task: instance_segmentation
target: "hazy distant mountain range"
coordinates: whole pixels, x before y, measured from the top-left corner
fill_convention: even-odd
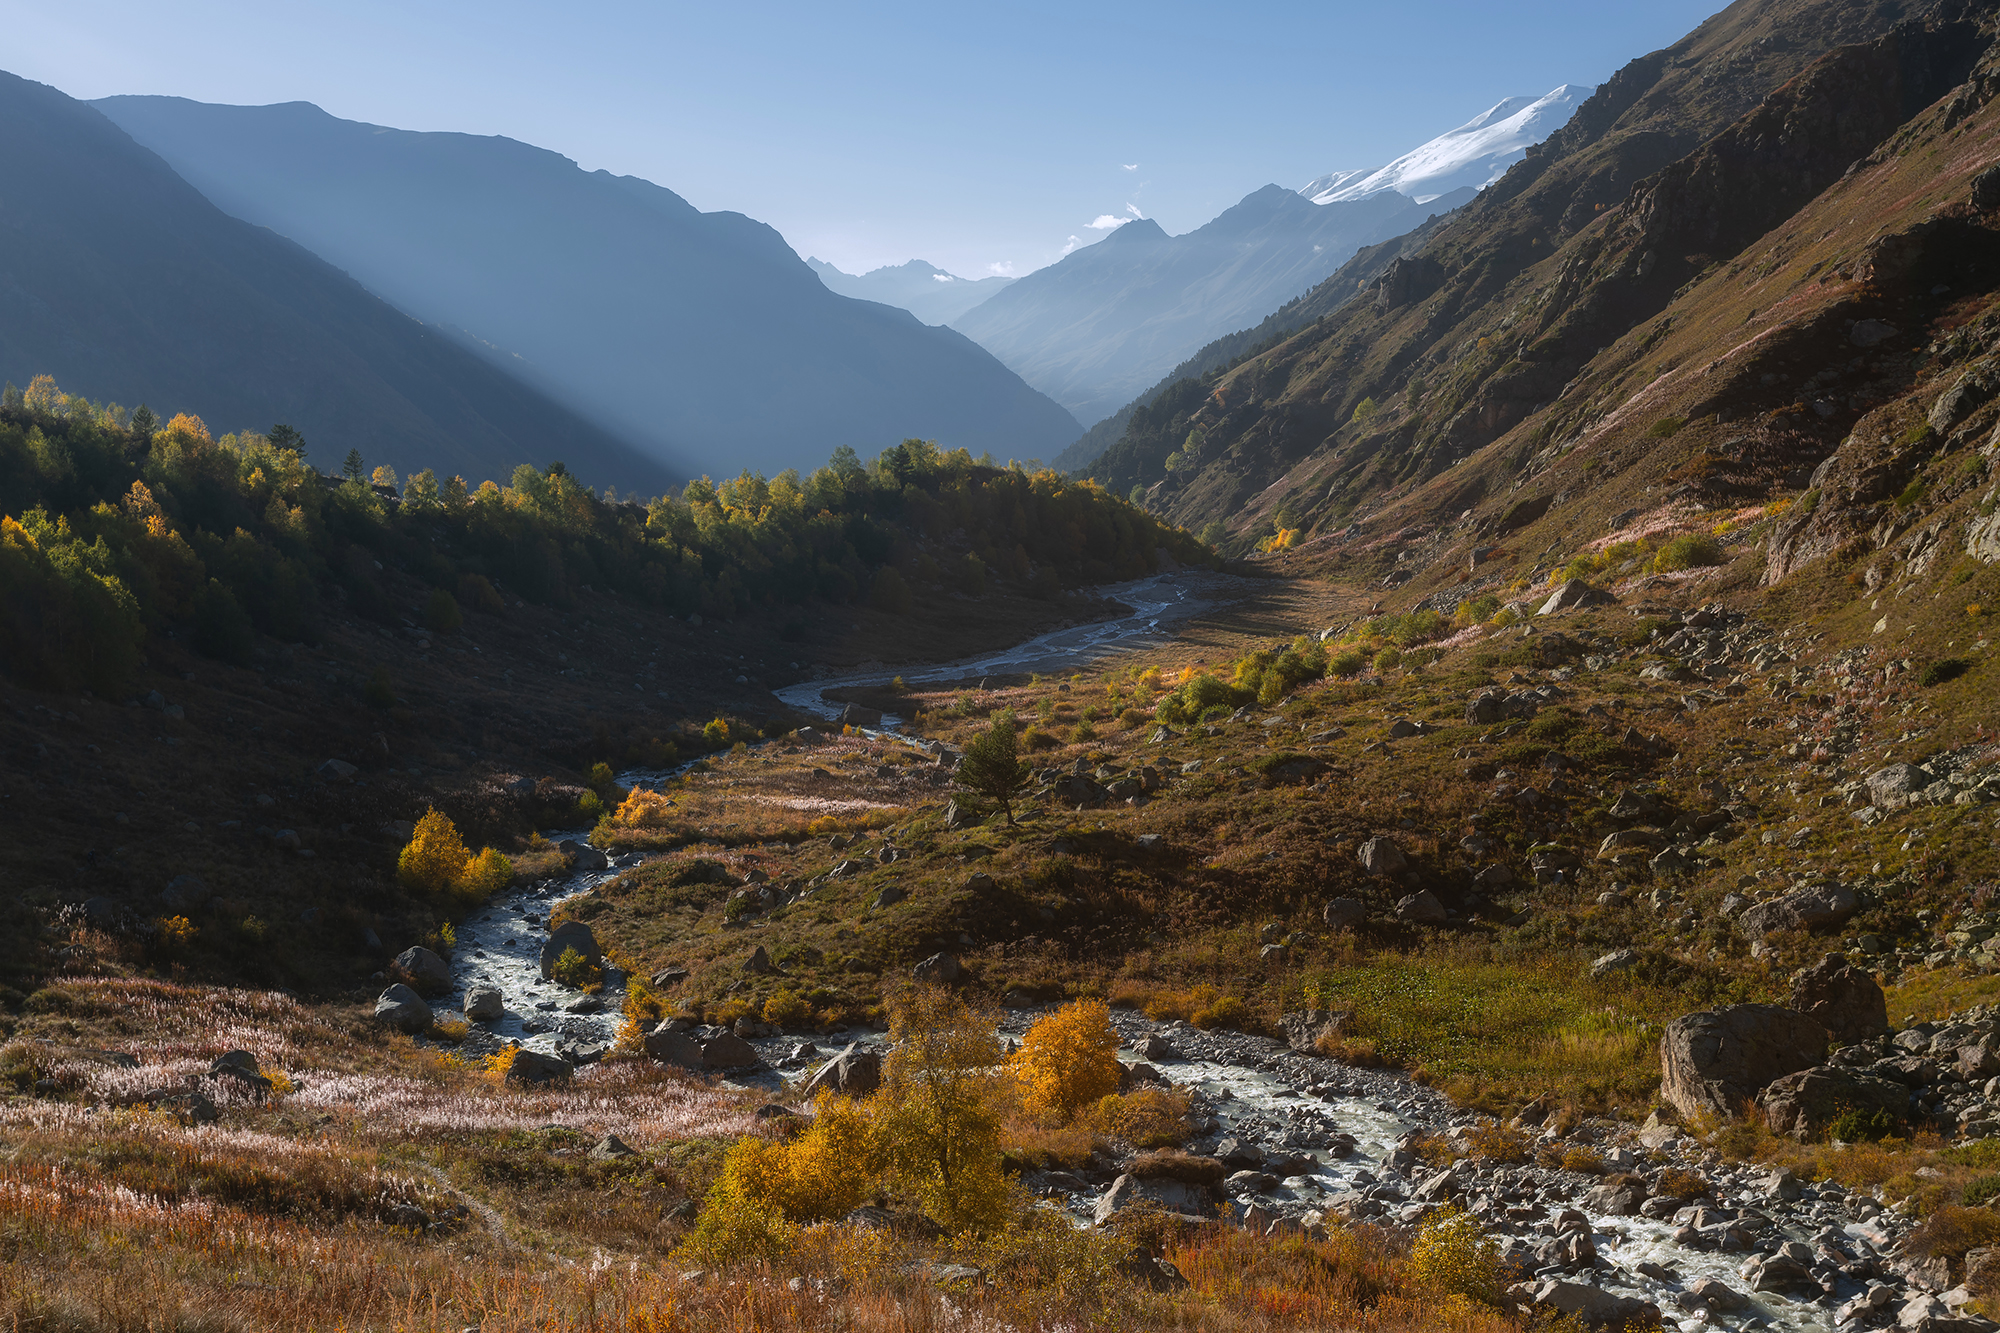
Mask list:
[[[1010,277],[992,276],[982,279],[965,279],[917,259],[898,266],[883,266],[859,275],[851,275],[815,257],[805,261],[829,289],[847,297],[884,303],[910,311],[926,324],[945,325],[1015,281]]]
[[[378,298],[300,245],[227,215],[95,109],[43,84],[0,73],[0,78],[0,306],[0,374],[19,385],[47,372],[67,391],[97,400],[200,415],[216,433],[287,423],[304,432],[311,461],[335,468],[349,449],[407,472],[427,466],[477,480],[558,459],[594,483],[654,491],[673,480],[668,469]]]
[[[853,300],[830,291],[771,227],[732,212],[702,213],[667,189],[637,178],[583,171],[562,155],[504,138],[406,131],[338,119],[307,103],[238,108],[160,97],[114,97],[95,104],[227,212],[297,241],[416,318],[461,330],[469,345],[682,472],[815,466],[840,444],[867,455],[911,435],[1001,456],[1052,456],[1081,429],[1073,418],[965,337],[881,304]]]
[[[1102,240],[1022,278],[953,323],[1087,424],[1110,415],[1214,337],[1255,322],[1324,278],[1361,247],[1414,228],[1431,212],[1449,211],[1449,199],[1424,209],[1390,190],[1360,201],[1320,206],[1275,184],[1255,192],[1202,227],[1176,238],[1148,218],[1127,223]]]
[[[1019,280],[952,322],[1087,424],[1110,417],[1211,341],[1256,323],[1329,276],[1361,249],[1399,235],[1466,202],[1564,122],[1590,89],[1565,85],[1538,99],[1512,98],[1378,170],[1333,173],[1294,193],[1272,184],[1252,194],[1203,227],[1174,238],[1149,219],[1126,223],[1109,236]]]

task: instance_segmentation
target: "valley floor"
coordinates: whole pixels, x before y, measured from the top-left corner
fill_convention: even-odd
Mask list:
[[[1670,1170],[1693,1172],[1715,1208],[1761,1208],[1746,1161],[1785,1162],[1858,1219],[1892,1206],[1820,1298],[1779,1318],[1803,1328],[1884,1277],[1909,1296],[1900,1262],[1935,1255],[1954,1282],[1990,1230],[1975,1203],[2000,1158],[1958,1132],[1990,1115],[1979,1089],[1927,1101],[1902,1138],[1847,1145],[1774,1138],[1751,1121],[1639,1142],[1636,1127],[1659,1123],[1659,1036],[1688,1009],[1784,997],[1792,971],[1834,949],[1877,971],[1900,1027],[2000,996],[1981,892],[1994,854],[1981,676],[1924,687],[1859,634],[1765,627],[1756,597],[1687,581],[1612,604],[1396,646],[1402,618],[1371,619],[1368,595],[1321,578],[1284,575],[1179,625],[1170,641],[1041,676],[847,686],[837,696],[908,718],[902,737],[822,723],[714,755],[656,786],[612,790],[592,839],[619,863],[518,930],[528,949],[562,921],[584,923],[627,978],[600,997],[625,1015],[619,1047],[560,1087],[505,1082],[509,1048],[440,998],[434,1024],[412,1039],[372,1022],[362,956],[331,996],[206,984],[218,955],[186,952],[132,918],[43,910],[6,1023],[5,1309],[24,1329],[926,1327],[973,1314],[1032,1328],[1090,1319],[1184,1328],[1506,1326],[1514,1300],[1560,1311],[1567,1289],[1460,1292],[1441,1308],[1409,1191],[1462,1157],[1488,1190],[1546,1195],[1549,1219],[1602,1181],[1671,1199]],[[1148,1141],[1220,1154],[1212,1088],[1146,1039],[1264,1032],[1338,1127],[1342,1095],[1432,1107],[1345,1166],[1319,1142],[1306,1179],[1234,1181],[1232,1209],[1259,1227],[1185,1223],[1142,1209],[1108,1227],[1052,1232],[1035,1196],[1081,1208],[1150,1159],[1126,1120],[1057,1128],[1009,1111],[1002,1140],[1024,1212],[986,1236],[924,1239],[921,1228],[806,1227],[782,1255],[722,1269],[687,1249],[691,1225],[740,1135],[784,1137],[804,1079],[844,1042],[871,1045],[914,971],[1018,1017],[1101,997],[1185,1102]],[[749,1036],[774,1072],[753,1080],[687,1074],[642,1055],[643,1034],[672,1016]],[[994,718],[1010,712],[1033,776],[1006,815],[977,813],[949,763]],[[288,795],[304,810],[377,799],[386,817],[424,798],[381,769]],[[443,948],[468,909],[443,900],[380,916],[382,957],[416,943]],[[1759,907],[1826,883],[1854,890],[1845,920],[1805,929]],[[258,872],[271,920],[295,920],[316,866]],[[1927,762],[1940,792],[1878,796],[1869,776],[1894,755]],[[337,853],[386,889],[399,834]],[[1253,698],[1262,675],[1322,649],[1326,675]],[[1281,1117],[1258,1122],[1266,1152],[1335,1132]],[[1504,1261],[1547,1282],[1607,1282],[1520,1250]],[[487,674],[533,658],[515,642],[469,641]],[[237,948],[282,951],[294,934],[239,926]],[[1665,1300],[1693,1282],[1692,1269],[1616,1296]],[[1392,1172],[1401,1153],[1407,1186],[1386,1196],[1352,1174]],[[43,707],[47,727],[84,730],[106,724]],[[1307,1012],[1341,1021],[1283,1046]],[[215,1063],[242,1049],[269,1085]],[[547,842],[523,875],[562,873]],[[214,929],[226,888],[189,914]],[[574,824],[577,782],[547,810]],[[1599,1245],[1632,1230],[1594,1213]],[[577,666],[616,676],[608,650]]]

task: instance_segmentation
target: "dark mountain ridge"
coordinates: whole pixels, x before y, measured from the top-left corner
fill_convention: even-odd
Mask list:
[[[340,120],[304,102],[262,107],[214,106],[172,98],[122,97],[101,101],[100,109],[165,158],[224,210],[296,240],[417,317],[462,329],[492,357],[687,472],[812,466],[843,444],[867,455],[910,435],[1005,456],[1051,455],[1079,429],[1070,417],[961,334],[926,326],[906,311],[833,294],[772,228],[733,212],[703,213],[669,190],[638,178],[584,171],[557,153],[498,137],[412,132]]]
[[[9,128],[0,156],[0,373],[22,384],[44,372],[91,398],[198,412],[219,430],[266,429],[279,420],[302,431],[317,458],[330,464],[352,448],[369,458],[479,477],[558,457],[594,483],[658,489],[673,476],[666,468],[364,290],[356,281],[290,241],[227,215],[95,109],[46,86],[0,73],[0,112]]]

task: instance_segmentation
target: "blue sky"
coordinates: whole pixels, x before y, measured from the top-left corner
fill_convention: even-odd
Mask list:
[[[1049,264],[1097,217],[1135,210],[1183,233],[1270,181],[1295,188],[1327,170],[1375,167],[1509,95],[1537,96],[1562,83],[1598,84],[1628,59],[1676,40],[1719,6],[1718,0],[1344,3],[919,5],[435,3],[431,0],[179,0],[65,0],[59,5],[0,0],[13,72],[83,97],[150,92],[232,104],[308,100],[342,117],[405,128],[503,134],[564,153],[588,168],[646,176],[707,210],[734,209],[775,225],[801,255],[815,254],[851,271],[921,257],[971,277]]]

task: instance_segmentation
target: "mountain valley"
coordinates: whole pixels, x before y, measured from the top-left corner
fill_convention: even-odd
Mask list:
[[[0,793],[17,835],[0,844],[0,1318],[27,1329],[905,1330],[919,1327],[1992,1333],[2000,1320],[2000,198],[2000,0],[1741,0],[1596,85],[1508,100],[1387,166],[1263,189],[1182,237],[1139,217],[1021,279],[968,281],[918,260],[856,276],[796,255],[770,228],[509,140],[382,130],[317,111],[116,97],[91,106],[17,80],[0,353],[34,379],[0,398]]]

